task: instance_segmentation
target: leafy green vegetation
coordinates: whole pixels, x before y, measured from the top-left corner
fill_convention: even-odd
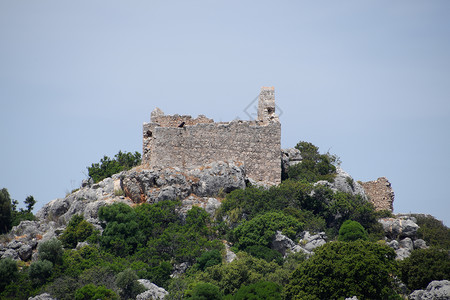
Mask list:
[[[420,236],[430,245],[444,249],[415,250],[410,257],[401,262],[394,261],[395,252],[383,244],[384,231],[377,218],[391,216],[390,212],[375,212],[374,207],[359,196],[334,191],[323,185],[313,183],[318,180],[333,180],[338,158],[329,154],[320,154],[317,147],[309,143],[301,142],[296,146],[301,152],[304,161],[286,171],[281,185],[266,188],[252,186],[226,194],[216,215],[212,217],[203,209],[195,206],[186,212],[179,201],[161,201],[155,204],[146,203],[134,206],[118,203],[99,208],[99,217],[102,233],[79,215],[74,215],[59,238],[41,242],[38,248],[38,260],[31,263],[17,262],[7,258],[0,261],[0,299],[24,299],[45,292],[58,299],[134,299],[143,289],[136,279],[146,279],[169,291],[168,299],[339,299],[356,296],[360,299],[398,299],[396,285],[400,279],[411,289],[426,287],[430,280],[449,279],[449,229],[433,218],[417,215]],[[312,256],[300,252],[283,255],[270,247],[275,234],[279,231],[297,243],[305,230],[315,233],[324,231],[329,239],[328,243],[315,249]],[[96,181],[138,164],[138,154],[120,153],[113,159],[105,158],[98,164],[93,164],[91,177]],[[17,210],[17,201],[11,200],[5,188],[0,193],[0,207],[9,211],[0,213],[0,228],[6,233],[18,217],[30,213],[35,203],[34,198],[28,196],[25,202],[26,209]],[[231,262],[225,262],[231,255],[225,252],[224,243],[229,243],[237,258]],[[75,249],[80,241],[88,244]]]
[[[360,299],[388,299],[395,294],[393,277],[397,272],[397,264],[394,251],[389,247],[375,243],[358,240],[351,242],[330,242],[317,249],[312,257],[303,263],[292,275],[289,283],[285,289],[285,299],[300,299],[307,296],[311,299],[338,299],[356,295]]]
[[[339,234],[338,239],[340,241],[354,241],[359,239],[364,240],[368,240],[368,235],[363,226],[358,222],[350,220],[346,220],[341,226],[339,230]]]
[[[449,251],[435,248],[430,248],[428,249],[420,249],[414,250],[411,254],[411,256],[403,260],[400,264],[402,281],[412,290],[421,289],[425,289],[430,282],[434,280],[450,280],[450,255]]]
[[[313,183],[322,180],[333,181],[336,173],[336,168],[334,164],[338,162],[338,157],[328,154],[319,154],[319,148],[308,142],[301,141],[294,147],[300,151],[302,158],[302,162],[288,168],[286,177],[291,179],[302,180]]]
[[[16,206],[20,203],[17,200],[11,199],[8,191],[5,187],[0,190],[0,234],[8,232],[13,226],[17,226],[21,221],[28,220],[34,220],[35,218],[32,212],[34,206],[36,202],[33,196],[27,196],[24,202],[26,206],[26,210],[22,208],[18,210]]]
[[[92,163],[91,167],[87,167],[88,171],[89,177],[93,179],[96,183],[104,179],[122,171],[131,169],[131,168],[140,164],[141,162],[141,154],[138,152],[133,153],[129,152],[125,152],[119,151],[112,159],[105,155],[100,161],[100,163]]]
[[[436,219],[431,216],[421,215],[412,215],[417,218],[417,223],[420,227],[418,230],[418,237],[426,241],[428,246],[433,246],[439,248],[450,250],[450,228],[446,227],[443,222]]]

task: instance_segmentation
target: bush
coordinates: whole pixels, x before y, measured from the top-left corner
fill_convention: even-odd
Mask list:
[[[412,215],[415,217],[420,228],[419,228],[417,233],[418,237],[426,241],[429,246],[436,246],[434,247],[450,250],[450,228],[446,227],[443,222],[438,220],[431,216],[421,215]]]
[[[76,290],[75,295],[75,300],[95,300],[100,299],[104,300],[109,299],[107,300],[119,299],[118,295],[111,290],[103,286],[96,286],[92,284],[88,284],[83,287]]]
[[[282,287],[276,283],[264,281],[260,281],[260,282],[246,286],[242,286],[237,292],[233,298],[235,300],[258,299],[277,300],[281,300],[281,293]]]
[[[91,178],[96,182],[98,182],[104,179],[122,171],[131,169],[131,168],[140,164],[141,162],[141,154],[137,152],[133,153],[119,151],[119,153],[115,155],[114,160],[105,155],[101,160],[100,163],[92,163],[91,167],[87,167],[89,176]]]
[[[52,262],[51,262],[47,260],[38,260],[40,261],[33,262],[30,266],[29,271],[28,269],[29,275],[30,279],[31,278],[35,285],[41,285],[43,284],[51,277],[52,273],[53,266]]]
[[[127,269],[122,272],[120,272],[117,276],[116,282],[117,286],[121,289],[121,297],[125,299],[136,298],[137,295],[145,291],[145,288],[138,282],[138,278],[136,274],[133,270],[129,269]]]
[[[302,263],[298,269],[292,273],[290,281],[285,290],[285,299],[299,299],[303,296],[310,295],[310,299],[337,299],[355,296],[359,299],[387,299],[395,294],[393,279],[397,272],[397,264],[395,260],[395,252],[387,246],[360,240],[350,242],[330,242],[315,250],[315,254],[309,259]]]
[[[188,292],[186,296],[187,299],[198,300],[211,300],[222,299],[223,295],[220,290],[218,286],[208,283],[199,283],[194,286],[193,290]]]
[[[263,259],[269,262],[273,261],[280,265],[283,263],[283,258],[281,254],[277,251],[267,247],[258,245],[254,245],[246,248],[244,251],[257,258]]]
[[[368,235],[363,226],[358,222],[350,220],[346,220],[341,226],[339,230],[339,233],[338,240],[346,242],[353,241],[360,239],[362,240],[366,240],[368,239]]]
[[[99,211],[99,219],[107,223],[102,225],[105,228],[100,239],[100,245],[105,249],[119,256],[125,256],[134,253],[138,247],[144,243],[145,237],[142,231],[140,230],[136,213],[131,207],[123,203],[119,203],[108,206],[101,207]]]
[[[337,157],[329,154],[319,154],[318,147],[317,147],[310,143],[301,141],[295,147],[301,152],[302,158],[302,162],[288,168],[286,177],[297,180],[304,180],[308,182],[316,182],[320,180],[326,180],[333,183],[336,172],[336,167],[332,164],[337,162]]]
[[[409,257],[400,262],[401,276],[403,282],[412,290],[425,289],[430,282],[434,280],[450,280],[450,256],[448,250],[443,250],[435,248],[431,248],[427,249],[418,249],[413,251]]]
[[[208,267],[222,263],[222,258],[220,252],[217,250],[212,250],[202,253],[202,254],[197,260],[197,265],[198,269],[203,270]]]
[[[10,258],[0,259],[0,291],[1,291],[11,282],[17,279],[19,275],[18,267],[16,262]]]
[[[51,262],[54,264],[61,264],[62,262],[63,250],[61,241],[55,238],[41,243],[38,248],[38,256],[40,260],[46,260]]]
[[[92,235],[94,231],[94,226],[90,223],[85,220],[81,215],[73,215],[66,229],[60,237],[60,238],[65,248],[75,248],[78,243],[85,241],[88,237]]]
[[[239,249],[244,249],[250,246],[258,245],[268,247],[277,230],[284,232],[282,233],[294,239],[296,234],[301,230],[302,224],[293,217],[291,216],[287,216],[280,212],[269,212],[264,214],[257,216],[249,221],[245,222],[237,227],[234,231],[233,234],[236,245]]]

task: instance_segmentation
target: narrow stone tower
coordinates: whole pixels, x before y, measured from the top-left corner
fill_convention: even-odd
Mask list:
[[[272,121],[278,121],[278,117],[275,113],[275,102],[274,87],[262,87],[261,90],[259,97],[258,110],[258,121],[262,121],[264,123],[268,123]]]

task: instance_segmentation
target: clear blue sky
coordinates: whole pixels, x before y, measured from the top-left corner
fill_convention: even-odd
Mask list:
[[[292,147],[300,140],[308,141],[341,157],[342,167],[356,179],[366,181],[385,176],[390,180],[396,194],[394,212],[416,212],[432,214],[450,226],[450,202],[448,189],[450,178],[450,1],[359,1],[114,1],[0,0],[0,166],[0,187],[6,187],[13,198],[22,202],[28,194],[37,200],[36,210],[54,198],[64,197],[67,192],[77,187],[86,176],[86,166],[99,161],[104,154],[112,156],[119,151],[141,151],[142,123],[149,120],[151,111],[157,106],[169,114],[204,114],[218,121],[247,118],[243,110],[258,94],[261,86],[275,86],[277,104],[282,110],[282,147]]]

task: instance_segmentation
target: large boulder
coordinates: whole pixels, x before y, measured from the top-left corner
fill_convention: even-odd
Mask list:
[[[440,281],[434,281],[430,282],[425,290],[417,290],[409,295],[408,299],[413,300],[450,300],[450,281],[446,280],[442,280]]]
[[[56,300],[56,299],[51,297],[51,295],[47,293],[43,293],[43,294],[38,295],[34,297],[31,297],[27,300]]]
[[[409,216],[398,216],[395,218],[383,218],[378,220],[382,225],[387,237],[391,239],[403,238],[408,237],[414,240],[416,238],[419,227],[416,223],[416,218]]]
[[[148,290],[136,296],[136,300],[141,300],[160,299],[164,299],[164,297],[169,294],[168,293],[164,288],[159,287],[148,280],[144,279],[139,279],[138,282],[142,285]]]
[[[217,161],[204,166],[183,171],[178,168],[131,170],[127,172],[122,172],[120,176],[121,180],[121,186],[126,196],[136,203],[148,202],[149,203],[156,203],[160,201],[166,200],[185,199],[192,195],[196,197],[213,197],[236,189],[245,188],[246,181],[244,167],[234,162],[225,162]]]
[[[296,246],[295,242],[291,240],[291,239],[284,235],[283,235],[281,231],[277,231],[274,237],[271,242],[271,248],[279,252],[285,257],[288,252],[292,252],[295,246]]]
[[[315,185],[323,185],[330,188],[334,191],[339,191],[347,193],[354,195],[360,195],[362,198],[367,200],[367,195],[366,197],[365,191],[361,184],[356,181],[346,172],[338,166],[336,168],[336,175],[333,182],[329,182],[324,180],[316,182]]]

